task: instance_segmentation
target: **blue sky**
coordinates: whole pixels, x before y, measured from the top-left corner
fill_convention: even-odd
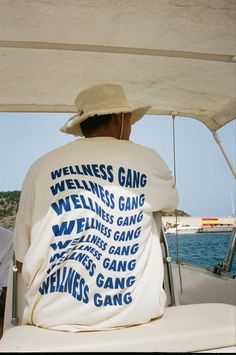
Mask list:
[[[193,216],[227,216],[235,214],[236,182],[209,130],[199,121],[188,118],[176,117],[175,121],[176,137],[177,188],[180,196],[180,202],[178,207]],[[55,148],[75,139],[75,137],[61,133],[59,129],[72,114],[54,113],[0,113],[0,164],[1,168],[0,175],[0,191],[20,190],[25,175],[31,164],[42,155]],[[163,116],[147,116],[133,126],[131,140],[154,149],[164,158],[173,173],[173,167],[172,122],[171,117]],[[236,169],[236,119],[217,131],[232,163]]]

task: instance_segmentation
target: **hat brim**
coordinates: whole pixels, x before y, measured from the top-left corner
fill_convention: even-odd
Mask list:
[[[80,127],[80,123],[91,117],[96,116],[94,115],[101,116],[99,115],[122,113],[120,112],[127,113],[131,113],[131,124],[133,124],[140,120],[151,107],[152,106],[144,106],[139,108],[131,109],[126,107],[124,108],[120,108],[112,110],[100,111],[85,113],[81,115],[77,114],[69,118],[65,124],[60,130],[64,133],[71,134],[75,136],[83,136],[83,134]]]

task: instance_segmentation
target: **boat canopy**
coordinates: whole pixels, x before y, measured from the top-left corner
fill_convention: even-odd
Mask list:
[[[236,117],[236,0],[77,0],[0,0],[0,112],[75,112],[74,99],[81,90],[98,83],[106,82],[122,84],[130,102],[132,106],[153,105],[148,113],[156,115],[177,115],[195,118],[203,122],[211,131],[215,131]]]

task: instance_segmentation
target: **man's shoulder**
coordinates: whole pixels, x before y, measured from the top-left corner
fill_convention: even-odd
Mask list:
[[[40,168],[41,164],[45,165],[45,163],[49,162],[54,161],[55,158],[58,157],[62,156],[65,152],[66,154],[72,146],[73,141],[72,141],[56,148],[44,154],[36,160],[34,162],[31,167],[34,168]]]
[[[156,154],[156,151],[152,148],[146,146],[142,144],[134,142],[135,141],[126,141],[126,144],[129,145],[130,148],[135,150],[145,152],[147,154]]]
[[[134,149],[137,153],[142,154],[145,156],[150,157],[152,159],[162,159],[159,153],[154,149],[144,145],[130,141],[130,147]]]
[[[33,162],[29,168],[27,172],[25,177],[25,181],[28,181],[37,179],[41,174],[46,169],[55,163],[58,159],[60,156],[60,158],[65,155],[69,153],[69,148],[72,142],[69,142],[46,153]]]

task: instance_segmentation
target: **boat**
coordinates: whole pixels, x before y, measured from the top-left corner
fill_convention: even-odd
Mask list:
[[[55,0],[39,1],[35,0],[11,1],[0,0],[1,37],[0,42],[0,108],[2,112],[76,112],[73,99],[79,91],[99,82],[115,82],[123,86],[128,95],[129,102],[134,106],[152,104],[149,114],[159,116],[167,115],[173,119],[173,134],[175,120],[178,116],[201,121],[211,133],[223,154],[231,172],[236,177],[235,169],[229,160],[219,137],[218,130],[236,118],[235,68],[236,64],[235,35],[236,0],[150,0],[100,0]],[[50,331],[32,326],[21,325],[25,291],[23,281],[13,265],[9,278],[3,336],[0,342],[0,352],[159,352],[236,352],[235,326],[236,278],[229,274],[235,249],[236,229],[233,228],[227,252],[224,259],[211,269],[170,260],[164,229],[160,231],[165,271],[164,284],[168,300],[163,318],[143,325],[112,331],[81,333],[71,333]]]
[[[194,226],[186,224],[180,223],[176,225],[177,226],[167,228],[165,231],[165,233],[166,235],[171,234],[177,234],[175,233],[184,234],[193,234],[198,233],[202,231],[202,227],[200,226]]]

